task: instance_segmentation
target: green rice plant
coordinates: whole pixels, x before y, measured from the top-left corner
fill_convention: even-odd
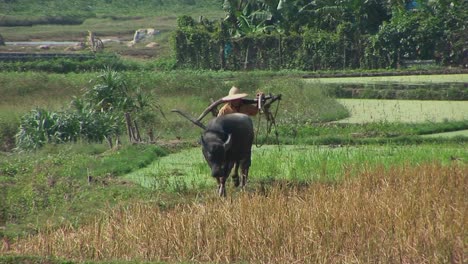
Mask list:
[[[394,99],[417,100],[468,100],[468,88],[464,86],[464,82],[447,83],[438,83],[425,82],[415,83],[387,82],[365,83],[324,83],[328,95],[339,98],[372,99]]]
[[[408,146],[388,145],[381,146],[360,146],[356,147],[350,146],[341,147],[317,146],[263,146],[259,148],[253,147],[252,164],[249,179],[253,186],[268,184],[278,181],[285,181],[297,184],[309,184],[317,182],[338,182],[342,180],[343,175],[356,175],[364,168],[379,166],[386,168],[393,166],[406,164],[413,165],[430,162],[439,162],[443,164],[448,164],[454,160],[459,160],[464,163],[468,163],[468,153],[464,150],[463,146],[449,145],[442,147],[434,145]],[[126,179],[132,180],[146,187],[151,187],[157,190],[171,192],[179,190],[182,185],[184,190],[202,190],[216,186],[216,182],[210,175],[210,170],[203,158],[200,148],[191,148],[159,159],[145,168],[125,175]]]
[[[108,156],[103,156],[92,171],[98,175],[108,175],[117,176],[122,175],[145,168],[155,160],[159,158],[167,155],[167,152],[160,148],[154,145],[145,146],[141,145],[132,145],[121,149],[114,153]]]
[[[297,133],[304,137],[309,136],[338,135],[346,135],[357,138],[360,137],[385,137],[408,136],[429,134],[437,132],[455,131],[458,130],[468,129],[468,121],[453,121],[449,122],[436,123],[430,122],[417,123],[381,122],[357,124],[341,123],[338,122],[325,124],[316,124],[312,126],[303,126]]]
[[[366,167],[380,165],[386,168],[396,165],[410,164],[413,165],[426,162],[436,161],[444,163],[450,163],[453,158],[459,159],[464,162],[468,162],[468,155],[462,148],[454,147],[447,147],[442,149],[434,146],[411,146],[411,147],[392,145],[385,146],[336,147],[320,146],[284,146],[280,147],[268,146],[264,148],[255,149],[252,163],[251,178],[253,181],[266,179],[285,180],[296,182],[309,183],[319,181],[331,182],[340,181],[342,176],[346,174],[357,174],[361,168]],[[348,168],[353,168],[358,171],[349,171]]]
[[[400,123],[382,122],[355,124],[340,122],[336,122],[323,124],[303,125],[293,127],[288,125],[281,124],[277,125],[278,139],[282,144],[305,145],[350,145],[373,144],[385,144],[389,143],[402,144],[405,140],[409,144],[420,144],[423,142],[444,144],[444,142],[461,143],[466,142],[466,139],[461,138],[457,139],[443,138],[431,140],[427,138],[421,138],[420,135],[452,131],[458,131],[468,129],[468,121],[448,121],[440,123],[427,122],[421,123]],[[265,144],[277,144],[276,137],[272,132],[267,139],[265,132],[261,131],[258,136],[258,142]]]
[[[214,186],[216,183],[209,178],[210,172],[201,154],[201,150],[197,148],[172,154],[161,158],[151,164],[145,168],[138,170],[126,175],[125,178],[136,182],[144,186],[160,191],[183,191],[189,189],[194,190],[203,189],[208,186]]]

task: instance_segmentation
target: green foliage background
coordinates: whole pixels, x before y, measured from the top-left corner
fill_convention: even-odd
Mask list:
[[[177,30],[174,36],[176,62],[179,67],[203,69],[228,69],[232,70],[249,69],[290,69],[309,70],[371,68],[397,68],[404,66],[405,60],[433,60],[442,65],[453,65],[466,67],[466,48],[468,17],[466,10],[468,6],[467,1],[424,1],[401,3],[397,2],[387,3],[376,1],[325,1],[321,2],[291,1],[234,1],[225,1],[224,9],[227,13],[226,19],[221,22],[203,20],[197,23],[189,17],[180,17]],[[280,3],[289,5],[290,11],[279,7]],[[289,15],[289,21],[284,20]]]

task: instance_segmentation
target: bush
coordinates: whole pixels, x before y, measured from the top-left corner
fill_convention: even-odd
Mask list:
[[[121,123],[119,118],[111,113],[97,111],[86,109],[76,112],[54,112],[39,108],[33,110],[22,117],[18,133],[16,135],[16,147],[20,150],[28,150],[41,148],[47,143],[58,143],[74,141],[83,138],[91,142],[101,142],[108,137],[119,134]]]
[[[16,145],[18,149],[38,149],[44,145],[51,134],[51,128],[54,121],[51,118],[50,113],[45,110],[41,109],[35,109],[21,118],[21,122],[20,126],[19,131],[16,136]]]

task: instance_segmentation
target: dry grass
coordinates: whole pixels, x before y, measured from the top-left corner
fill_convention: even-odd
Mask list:
[[[415,167],[405,166],[388,169],[380,168],[365,171],[355,178],[348,177],[340,184],[315,184],[305,187],[274,186],[266,191],[245,192],[224,200],[212,197],[203,202],[180,205],[168,210],[162,210],[153,204],[140,202],[133,205],[110,210],[85,226],[78,227],[66,226],[58,230],[42,230],[36,235],[13,244],[10,253],[59,257],[78,260],[116,260],[186,262],[312,263],[466,263],[464,252],[466,240],[467,183],[468,167],[455,161],[452,165],[428,164]]]

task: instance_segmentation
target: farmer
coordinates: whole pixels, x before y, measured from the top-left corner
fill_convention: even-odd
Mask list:
[[[241,100],[249,94],[245,93],[240,93],[240,89],[234,86],[230,90],[228,96],[221,98],[226,102],[224,105],[219,111],[217,117],[233,113],[242,113],[251,116],[253,116],[257,114],[259,110],[258,107],[258,103],[251,103],[249,102],[247,103]],[[257,93],[257,97],[259,97],[261,93]]]

